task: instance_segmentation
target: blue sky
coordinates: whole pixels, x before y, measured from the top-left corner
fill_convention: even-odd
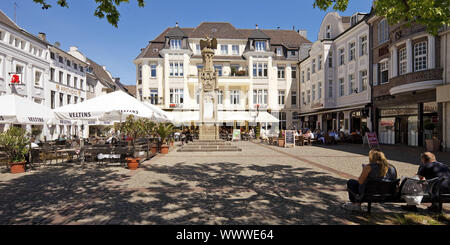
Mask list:
[[[135,0],[131,0],[128,4],[122,4],[119,9],[121,15],[118,28],[113,27],[104,19],[99,19],[93,15],[96,5],[94,0],[68,0],[69,8],[63,8],[56,5],[56,0],[47,0],[54,7],[44,10],[31,0],[0,0],[0,9],[14,20],[14,2],[18,4],[16,17],[18,25],[36,36],[40,31],[46,33],[48,41],[52,43],[59,41],[63,50],[67,50],[71,46],[76,46],[87,56],[101,65],[105,65],[114,77],[120,77],[123,84],[135,84],[135,67],[132,61],[147,44],[168,27],[173,27],[177,21],[181,27],[195,27],[202,22],[208,21],[229,22],[237,28],[253,29],[257,23],[261,29],[289,29],[293,28],[307,30],[308,39],[313,42],[317,40],[317,34],[322,20],[326,13],[313,7],[313,0],[260,0],[256,1],[244,0],[229,0],[225,1],[203,0],[146,0],[145,8],[139,8]],[[372,0],[350,0],[348,9],[340,15],[350,15],[355,12],[370,12]]]

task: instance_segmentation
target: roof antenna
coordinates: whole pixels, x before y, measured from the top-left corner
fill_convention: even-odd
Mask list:
[[[17,25],[16,13],[16,9],[18,6],[16,2],[14,2],[14,21]]]

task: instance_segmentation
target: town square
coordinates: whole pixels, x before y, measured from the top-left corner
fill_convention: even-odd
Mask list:
[[[352,1],[338,0],[282,1],[285,8],[291,4],[301,12],[265,14],[274,6],[253,7],[247,2],[238,8],[202,1],[193,6],[181,1],[173,6],[163,1],[85,1],[86,6],[78,1],[9,0],[0,2],[0,225],[182,225],[188,227],[174,232],[173,239],[206,241],[218,236],[204,231],[190,231],[188,226],[269,225],[345,226],[366,225],[448,225],[450,220],[450,6],[447,0],[421,1]],[[272,231],[251,230],[250,237],[274,238]]]

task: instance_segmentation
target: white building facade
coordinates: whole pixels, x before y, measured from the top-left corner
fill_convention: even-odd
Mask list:
[[[312,44],[299,31],[289,30],[260,30],[258,27],[254,29],[237,29],[228,23],[204,22],[195,28],[182,28],[176,27],[167,29],[148,45],[134,61],[136,68],[136,98],[159,106],[165,110],[178,112],[199,110],[199,99],[200,95],[198,73],[198,68],[202,67],[202,60],[199,42],[207,36],[216,38],[218,44],[213,62],[219,76],[218,81],[219,90],[218,101],[218,110],[240,112],[261,110],[269,112],[280,120],[279,127],[283,129],[298,127],[299,123],[297,115],[299,107],[298,98],[298,61],[304,57]],[[244,121],[227,122],[227,125],[243,126]]]
[[[324,17],[318,36],[318,40],[313,44],[308,57],[300,62],[299,68],[300,72],[300,116],[302,127],[313,129],[344,131],[348,133],[366,130],[372,128],[369,110],[371,99],[371,90],[369,82],[369,60],[369,27],[365,20],[366,14],[357,13],[350,17],[341,16],[335,12],[331,12]]]
[[[46,90],[48,89],[49,71],[49,51],[46,42],[20,28],[0,10],[0,95],[11,94],[16,94],[26,98],[39,104],[47,105]],[[17,74],[20,78],[20,84],[10,84],[12,74]],[[12,125],[6,124],[0,124],[0,131],[6,130]],[[47,132],[47,129],[41,126],[32,126],[40,129],[44,136]],[[32,125],[22,125],[27,131],[31,132]]]

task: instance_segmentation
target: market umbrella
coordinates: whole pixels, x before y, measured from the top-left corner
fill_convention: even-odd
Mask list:
[[[173,121],[173,117],[167,112],[154,105],[147,102],[143,102],[144,104],[145,105],[149,107],[153,110],[157,112],[157,117],[163,121],[167,121],[171,122]]]
[[[156,121],[161,120],[167,120],[161,116],[159,112],[147,106],[133,97],[121,91],[114,92],[96,97],[77,104],[73,104],[54,109],[55,114],[58,119],[73,120],[79,120],[90,121],[94,120],[105,121],[124,121],[128,115],[132,115],[136,117],[142,117],[151,119]]]
[[[51,109],[43,105],[34,102],[30,100],[14,94],[4,95],[0,96],[0,123],[42,125],[53,122],[54,115]]]

